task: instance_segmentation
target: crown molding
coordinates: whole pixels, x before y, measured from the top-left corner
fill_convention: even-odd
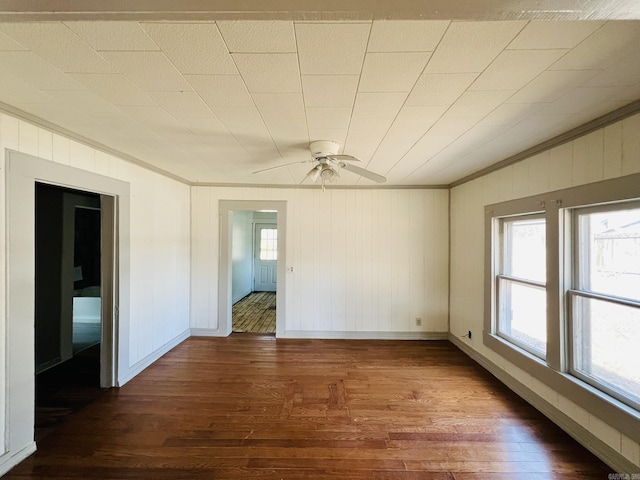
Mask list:
[[[619,20],[640,19],[640,4],[633,0],[523,0],[516,1],[488,0],[472,2],[453,2],[449,0],[396,0],[392,2],[373,2],[369,0],[308,0],[304,2],[296,0],[195,0],[114,0],[99,2],[92,0],[1,0],[0,5],[0,21],[107,20],[152,21],[270,20],[326,21],[335,20],[367,21],[385,19],[484,20]]]
[[[184,178],[162,169],[149,164],[131,155],[105,145],[89,138],[66,129],[48,121],[0,101],[0,112],[5,113],[19,119],[35,125],[57,134],[78,142],[141,167],[190,186],[191,182]]]
[[[574,140],[578,138],[615,123],[640,112],[640,99],[618,109],[594,119],[557,136],[543,142],[523,151],[455,181],[448,185],[449,188],[456,187],[501,169],[509,166],[556,147]]]

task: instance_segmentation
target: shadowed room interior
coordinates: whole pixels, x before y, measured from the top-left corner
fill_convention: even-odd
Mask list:
[[[44,2],[0,2],[0,305],[0,474],[10,478],[326,478],[471,479],[624,478],[640,474],[640,378],[636,356],[640,342],[640,6],[632,0],[432,2],[346,0],[342,3],[248,0],[229,4],[198,1]]]

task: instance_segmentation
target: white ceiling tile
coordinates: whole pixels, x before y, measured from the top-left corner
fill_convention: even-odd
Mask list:
[[[393,120],[398,113],[406,98],[406,93],[366,93],[360,92],[357,94],[352,116],[359,116],[373,118],[383,118]]]
[[[221,121],[231,132],[244,134],[248,133],[262,138],[268,134],[265,124],[258,111],[255,107],[216,107],[215,112],[218,117]]]
[[[253,101],[240,75],[185,75],[184,77],[210,107],[221,106],[253,106]]]
[[[540,74],[567,52],[567,50],[505,50],[494,61],[476,80],[471,86],[470,90],[499,90],[520,89]]]
[[[376,20],[373,23],[367,49],[370,52],[409,52],[416,51],[431,52],[435,49],[442,37],[450,22],[434,20],[426,21],[404,20]]]
[[[231,53],[258,53],[273,52],[287,53],[296,52],[296,46],[293,22],[287,21],[217,21],[218,27],[228,48]]]
[[[426,73],[456,73],[479,72],[483,71],[520,31],[527,23],[522,21],[498,21],[494,22],[452,22],[436,50],[433,54],[426,69]]]
[[[478,75],[475,73],[459,73],[455,74],[423,74],[420,78],[411,92],[407,100],[407,105],[421,106],[436,105],[450,105],[468,88]]]
[[[21,104],[61,104],[61,100],[56,98],[56,92],[44,92],[18,78],[11,76],[0,77],[0,101],[10,104],[20,103]]]
[[[296,23],[295,27],[300,65],[300,70],[303,75],[310,74],[360,74],[363,62],[371,25],[367,23]]]
[[[621,21],[607,23],[582,42],[551,67],[554,70],[581,70],[604,69],[614,64],[620,59],[637,50],[637,46],[640,42],[640,22]]]
[[[507,103],[527,103],[552,102],[572,89],[581,85],[589,79],[597,75],[602,70],[558,70],[556,71],[547,71],[543,72],[537,77],[507,100]]]
[[[234,54],[233,58],[250,93],[294,93],[301,92],[301,87],[297,57],[295,54],[287,53],[278,53],[274,54]]]
[[[212,23],[143,23],[143,28],[161,48],[182,74],[238,74],[224,42],[216,25]]]
[[[147,34],[138,22],[114,21],[68,21],[65,25],[96,50],[160,50],[158,46]]]
[[[351,108],[339,107],[307,107],[306,112],[309,129],[348,129],[351,111]]]
[[[62,23],[51,22],[41,23],[6,23],[0,25],[0,29],[10,37],[39,55],[64,72],[85,73],[107,73],[112,72],[111,66],[96,52]]]
[[[298,93],[276,94],[260,94],[256,93],[252,95],[259,112],[264,118],[285,117],[290,117],[299,119],[305,123],[305,112],[302,94]]]
[[[514,125],[521,121],[522,119],[534,114],[547,104],[542,103],[504,103],[491,112],[478,123],[478,127],[493,126]]]
[[[207,117],[212,116],[212,111],[196,93],[192,92],[153,92],[149,94],[154,100],[174,117]]]
[[[359,163],[354,164],[356,165],[365,168],[368,162],[375,152],[380,142],[380,138],[376,136],[354,136],[349,134],[345,143],[343,151],[347,154],[355,157],[362,161]]]
[[[469,90],[461,95],[461,96],[451,107],[447,112],[446,116],[458,117],[469,116],[485,116],[501,104],[515,92],[514,90],[509,90],[473,91]]]
[[[412,130],[424,132],[436,122],[447,110],[447,106],[409,106],[405,105],[400,111],[392,127],[404,130]]]
[[[152,52],[114,51],[112,52],[102,52],[102,54],[118,71],[124,74],[140,88],[145,92],[166,91],[187,91],[191,90],[190,86],[163,52]]]
[[[570,49],[575,47],[604,24],[604,22],[598,21],[534,21],[529,22],[529,23],[507,47],[509,49]]]
[[[409,53],[367,53],[365,59],[364,65],[358,89],[361,92],[409,92],[413,87],[424,68],[430,56],[429,52],[411,52]]]
[[[583,83],[584,86],[631,86],[640,84],[640,51],[631,54],[615,64],[611,66],[604,71]]]
[[[352,106],[354,102],[356,92],[359,80],[359,76],[355,75],[303,75],[301,78],[305,104],[307,106],[333,107],[344,106]]]
[[[176,119],[173,117],[165,110],[161,107],[156,105],[157,106],[121,106],[120,109],[141,124],[149,128],[152,128],[176,124]]]
[[[282,138],[289,135],[297,138],[304,137],[308,137],[308,130],[305,118],[276,116],[272,117],[268,117],[264,118],[264,122],[274,138]]]
[[[393,119],[376,117],[377,118],[355,116],[351,118],[349,126],[348,135],[356,137],[369,136],[377,137],[380,141],[390,128]]]
[[[71,77],[107,101],[117,105],[154,105],[155,103],[152,99],[122,74],[70,74]]]
[[[0,32],[0,51],[14,51],[27,50],[27,48],[15,41],[5,34]]]
[[[17,77],[43,90],[87,90],[84,86],[80,84],[66,74],[55,68],[50,64],[34,53],[30,51],[12,51],[0,52],[0,64],[3,70],[9,71]]]
[[[577,114],[590,108],[595,106],[601,102],[615,96],[618,92],[618,87],[580,87],[570,91],[570,92],[544,107],[539,113],[543,115],[572,115]]]
[[[459,136],[481,120],[481,116],[472,117],[470,116],[463,117],[447,116],[443,116],[431,127],[427,133],[428,136],[436,136],[440,137]]]
[[[87,115],[117,115],[120,113],[119,109],[94,93],[87,91],[60,91],[55,93],[55,97],[70,106]]]

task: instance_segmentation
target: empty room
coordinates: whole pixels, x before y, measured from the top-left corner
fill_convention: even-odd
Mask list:
[[[3,478],[200,479],[219,478],[312,479],[640,479],[640,6],[634,1],[448,1],[344,2],[247,0],[240,2],[99,1],[0,2],[0,474]]]

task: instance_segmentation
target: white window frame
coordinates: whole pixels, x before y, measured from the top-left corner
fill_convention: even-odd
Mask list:
[[[571,253],[572,266],[571,270],[572,278],[567,290],[567,326],[570,339],[575,339],[575,326],[574,315],[575,299],[578,297],[607,302],[617,305],[640,309],[640,299],[632,299],[578,287],[584,271],[581,267],[585,260],[581,258],[578,246],[580,242],[579,215],[626,210],[640,208],[640,201],[622,201],[602,205],[573,208],[568,211],[571,230],[569,235],[573,246]],[[630,406],[635,409],[640,411],[640,403],[623,395],[615,389],[594,377],[588,375],[575,368],[577,352],[573,345],[567,345],[568,366],[567,371],[572,375]]]
[[[524,371],[636,442],[640,443],[640,411],[600,388],[596,388],[571,372],[570,343],[569,299],[573,276],[572,241],[571,213],[574,209],[599,206],[619,202],[640,200],[640,173],[622,177],[485,206],[485,306],[483,340],[485,346]],[[499,218],[540,213],[546,217],[547,325],[547,353],[544,359],[537,356],[498,335],[496,329],[496,275],[499,270],[496,243],[499,238]]]
[[[546,281],[542,282],[531,279],[522,278],[504,273],[508,269],[505,263],[505,252],[510,249],[507,244],[507,236],[505,233],[505,224],[520,220],[528,220],[541,219],[546,221],[544,215],[536,213],[504,217],[496,218],[497,225],[496,226],[499,232],[499,241],[495,242],[496,251],[493,253],[496,257],[497,265],[498,270],[494,278],[495,284],[495,333],[503,339],[536,356],[544,359],[546,355],[546,351],[542,352],[534,348],[530,345],[507,333],[503,327],[503,310],[501,307],[501,297],[500,284],[502,279],[512,283],[544,290],[546,294]]]

